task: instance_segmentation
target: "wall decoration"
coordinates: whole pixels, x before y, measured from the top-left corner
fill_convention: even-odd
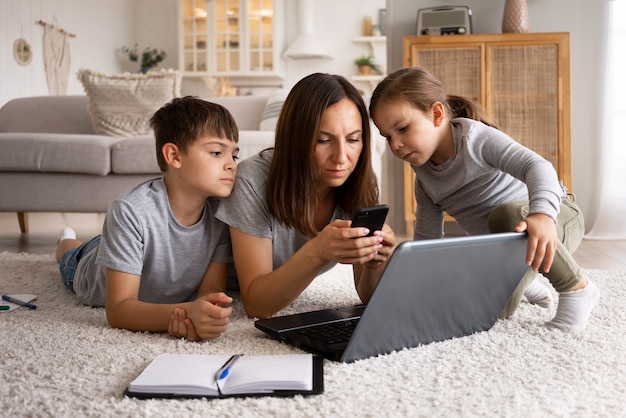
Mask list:
[[[32,59],[32,48],[29,42],[22,37],[16,40],[13,45],[13,52],[14,58],[19,65],[24,66],[28,65]]]
[[[48,90],[51,95],[62,95],[66,94],[67,88],[67,83],[70,67],[70,61],[69,38],[77,36],[58,27],[55,16],[52,24],[40,20],[35,23],[42,25],[44,29],[43,40],[43,54]]]

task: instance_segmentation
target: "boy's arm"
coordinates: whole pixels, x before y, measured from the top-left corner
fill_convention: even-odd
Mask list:
[[[198,288],[196,300],[211,293],[223,292],[226,290],[227,278],[229,268],[229,264],[223,263],[211,262],[208,266],[203,278]]]
[[[202,281],[198,288],[197,293],[196,300],[224,291],[226,289],[227,277],[229,268],[229,264],[213,262],[209,264]],[[171,316],[168,328],[168,333],[173,336],[186,338],[193,341],[199,339],[193,321],[188,316],[187,312],[182,309],[176,309]]]
[[[112,327],[127,329],[133,331],[167,332],[171,315],[177,307],[183,309],[188,313],[188,317],[194,321],[195,326],[198,337],[202,339],[216,338],[225,331],[232,308],[219,306],[232,302],[231,298],[222,293],[207,294],[193,302],[166,304],[147,303],[138,300],[140,276],[121,272],[107,268],[106,273],[107,279],[106,310],[107,320]]]

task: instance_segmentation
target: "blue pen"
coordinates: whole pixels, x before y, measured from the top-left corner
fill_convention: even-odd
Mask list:
[[[17,304],[32,309],[36,309],[37,307],[36,305],[13,298],[7,295],[2,295],[2,299],[11,303]]]
[[[216,372],[215,379],[218,384],[218,390],[219,388],[219,383],[223,383],[230,375],[230,370],[234,364],[242,355],[234,355],[230,357],[222,367]]]

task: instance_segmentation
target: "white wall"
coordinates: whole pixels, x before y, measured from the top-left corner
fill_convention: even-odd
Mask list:
[[[601,134],[601,124],[603,77],[604,70],[603,65],[607,40],[608,14],[609,0],[528,0],[530,32],[570,32],[570,42],[572,143],[573,191],[590,227],[596,217],[594,202],[597,197],[597,177],[599,158],[596,147],[596,140]],[[460,2],[453,0],[386,0],[390,31],[388,35],[388,66],[391,71],[402,66],[401,37],[415,34],[415,19],[419,8],[461,4],[469,6],[472,11],[474,33],[500,33],[504,0],[467,0]],[[393,201],[401,201],[402,193],[401,187],[402,171],[401,162],[387,153],[388,179],[387,187]],[[395,206],[394,219],[402,219],[401,208]]]
[[[40,19],[51,23],[55,17],[61,28],[78,36],[70,40],[71,67],[68,83],[68,94],[83,94],[82,88],[75,76],[77,70],[86,67],[107,73],[114,73],[122,71],[136,71],[136,66],[118,53],[121,46],[131,46],[137,41],[141,49],[147,46],[163,49],[169,54],[160,67],[177,68],[178,49],[177,44],[177,0],[0,0],[0,55],[6,58],[0,63],[0,105],[15,97],[48,94],[42,55],[42,40],[43,28],[34,22]],[[371,51],[366,45],[353,43],[352,38],[362,35],[363,19],[369,15],[374,23],[378,23],[378,10],[385,7],[385,0],[312,0],[314,4],[314,32],[333,59],[285,61],[286,77],[282,87],[289,88],[304,76],[314,72],[325,72],[341,74],[349,77],[357,72],[352,60]],[[284,49],[298,36],[297,1],[286,0],[284,19],[285,28]],[[27,66],[19,66],[12,58],[13,41],[22,36],[32,45],[34,54],[33,61]],[[184,93],[205,95],[204,86],[200,81],[193,83],[186,80],[183,87]],[[369,84],[356,85],[366,91],[371,89]],[[383,55],[377,58],[383,66],[387,61]]]
[[[42,27],[34,22],[40,19],[51,23],[55,17],[60,27],[78,36],[70,40],[71,65],[67,94],[82,94],[83,90],[75,76],[77,70],[86,67],[105,72],[136,71],[135,65],[116,52],[123,46],[138,42],[141,47],[150,46],[167,50],[168,56],[161,67],[177,67],[177,0],[0,0],[0,56],[5,57],[0,63],[0,105],[16,97],[48,94],[42,56]],[[570,31],[571,51],[573,176],[574,191],[588,220],[593,219],[594,180],[598,162],[594,143],[600,132],[600,105],[602,48],[606,44],[603,33],[608,20],[606,11],[608,0],[528,0],[531,32]],[[366,46],[353,43],[352,38],[361,35],[364,16],[369,16],[377,23],[378,9],[387,8],[394,25],[387,24],[389,51],[388,67],[392,69],[401,66],[401,36],[414,34],[417,8],[445,5],[466,4],[472,9],[475,33],[499,32],[504,0],[358,0],[315,0],[314,31],[321,43],[334,58],[330,60],[285,61],[287,75],[283,86],[289,88],[302,77],[314,71],[336,73],[350,77],[356,70],[351,61],[369,50]],[[383,188],[385,202],[402,202],[402,172],[400,163],[387,153],[385,168],[388,173]],[[22,36],[32,44],[34,54],[32,62],[23,68],[12,59],[13,41]],[[297,1],[286,0],[285,25],[285,48],[298,34]],[[403,208],[397,203],[390,218],[392,226],[399,231],[404,231]],[[369,85],[356,85],[367,90]]]
[[[83,94],[83,89],[76,77],[76,72],[83,67],[107,73],[115,73],[123,71],[137,71],[137,66],[119,53],[121,46],[132,46],[137,41],[140,47],[153,46],[171,52],[161,66],[173,68],[176,64],[176,2],[171,0],[0,0],[0,56],[5,57],[0,62],[0,106],[12,98],[25,96],[48,95],[42,48],[43,27],[35,23],[40,20],[50,23],[56,22],[59,27],[77,36],[69,40],[71,65],[68,80],[68,94]],[[20,66],[13,58],[13,42],[22,36],[32,45],[33,59],[28,66]],[[164,22],[163,15],[175,20]]]

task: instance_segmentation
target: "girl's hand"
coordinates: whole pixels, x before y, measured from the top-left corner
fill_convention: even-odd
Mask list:
[[[528,235],[528,246],[526,262],[534,271],[538,271],[540,267],[543,267],[543,271],[547,273],[551,268],[556,252],[558,237],[555,223],[552,218],[544,214],[531,214],[524,220],[519,223],[514,230],[516,232],[522,232],[527,231]]]

